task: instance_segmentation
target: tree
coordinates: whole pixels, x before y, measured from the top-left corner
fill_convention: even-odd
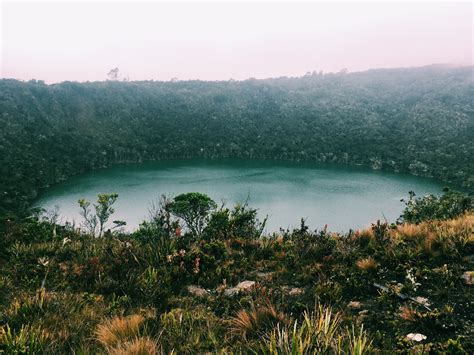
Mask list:
[[[170,205],[170,212],[184,221],[192,234],[199,238],[201,237],[204,228],[208,220],[210,211],[218,206],[216,204],[209,196],[201,193],[193,192],[179,195],[174,198]]]
[[[108,72],[107,76],[108,76],[110,80],[118,80],[119,72],[119,67],[118,69],[117,67],[112,69]]]
[[[92,212],[90,207],[91,203],[83,198],[78,201],[81,209],[80,215],[85,219],[83,225],[91,235],[99,237],[103,236],[104,229],[110,217],[115,211],[112,206],[116,201],[118,197],[118,194],[114,193],[112,194],[99,194],[98,197],[97,204],[93,204],[95,213]],[[116,225],[110,229],[114,229],[126,225],[125,221],[112,221]]]

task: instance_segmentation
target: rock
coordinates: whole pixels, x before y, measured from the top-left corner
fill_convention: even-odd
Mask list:
[[[430,307],[431,305],[431,304],[427,298],[418,296],[413,300],[416,302],[426,307]]]
[[[295,287],[297,288],[291,288],[288,294],[290,295],[288,296],[299,296],[304,294],[304,290],[303,288],[299,288]]]
[[[355,309],[360,309],[362,307],[362,303],[358,301],[352,301],[350,302],[349,302],[347,306],[350,308]]]
[[[272,279],[275,272],[257,272],[256,275],[257,278],[263,280],[270,280]]]
[[[256,282],[254,281],[250,281],[246,280],[239,283],[236,287],[237,288],[240,290],[247,291],[251,289],[255,286]]]
[[[255,287],[256,282],[247,280],[241,282],[234,287],[226,289],[224,292],[224,295],[229,296],[233,296],[241,292],[248,292]]]
[[[474,285],[474,271],[466,271],[461,277],[465,282],[468,285]]]
[[[197,297],[206,297],[210,295],[209,291],[206,290],[198,286],[192,285],[191,285],[187,287],[188,292],[193,295]]]
[[[424,335],[419,333],[410,333],[406,336],[408,340],[419,342],[427,339],[428,338]]]

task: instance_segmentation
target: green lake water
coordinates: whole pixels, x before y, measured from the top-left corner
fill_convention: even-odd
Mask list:
[[[251,207],[258,209],[260,218],[268,216],[266,232],[277,231],[281,228],[298,227],[302,217],[312,229],[323,228],[326,223],[331,231],[342,231],[369,226],[372,221],[385,218],[392,223],[401,213],[403,206],[400,200],[408,195],[408,191],[413,190],[419,197],[428,193],[440,193],[443,186],[439,181],[400,174],[371,170],[367,168],[319,164],[307,164],[267,161],[245,160],[180,160],[128,165],[121,165],[77,176],[44,191],[36,204],[51,211],[57,204],[62,224],[67,221],[81,223],[77,200],[82,197],[94,202],[98,193],[118,193],[119,197],[115,205],[116,212],[110,220],[126,220],[128,230],[133,230],[147,217],[151,203],[164,194],[171,197],[184,192],[200,192],[208,194],[217,202],[225,201],[230,206],[237,202],[244,202],[247,198]]]

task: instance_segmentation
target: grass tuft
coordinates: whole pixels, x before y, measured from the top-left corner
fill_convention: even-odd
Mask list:
[[[132,315],[125,317],[116,317],[108,320],[98,325],[95,333],[97,340],[107,348],[113,348],[118,344],[126,342],[139,336],[140,328],[144,321],[144,317],[141,315]]]

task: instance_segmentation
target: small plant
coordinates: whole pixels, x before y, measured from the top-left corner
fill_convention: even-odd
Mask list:
[[[102,345],[108,349],[114,348],[119,344],[132,340],[140,335],[140,328],[145,320],[143,316],[135,314],[127,317],[116,317],[108,320],[98,325],[95,333],[97,339]]]
[[[115,355],[154,355],[158,353],[157,345],[155,341],[148,337],[137,337],[135,339],[123,342],[118,343],[113,349],[109,350],[109,353]]]
[[[39,327],[35,327],[28,325],[23,325],[18,332],[14,332],[8,324],[0,329],[0,353],[11,354],[21,354],[30,355],[44,353],[48,345],[48,335]]]
[[[221,345],[219,340],[223,335],[223,328],[220,320],[212,311],[206,310],[203,306],[199,306],[192,309],[175,308],[168,312],[161,315],[160,320],[160,326],[161,330],[160,343],[163,349],[163,353],[207,353],[214,352]]]
[[[399,310],[400,310],[399,314],[400,318],[408,322],[414,322],[419,318],[419,314],[416,310],[409,306],[401,306]]]
[[[283,313],[277,311],[273,305],[268,300],[266,305],[258,307],[252,306],[252,310],[241,310],[230,320],[231,330],[235,335],[243,337],[245,339],[253,337],[258,337],[277,326],[277,324],[286,324],[288,320],[287,316]]]
[[[362,270],[367,271],[372,271],[377,269],[378,265],[378,264],[373,257],[366,257],[368,258],[359,259],[356,263],[357,267]]]
[[[341,317],[340,313],[335,313],[329,308],[324,308],[320,304],[314,312],[305,312],[301,323],[295,320],[292,324],[285,326],[279,324],[274,328],[270,334],[261,338],[253,350],[258,353],[271,354],[339,354],[345,352],[349,354],[363,354],[369,351],[371,345],[362,326],[357,333],[353,327],[352,332],[348,331],[344,332],[341,328]]]
[[[118,194],[115,193],[111,194],[99,194],[98,197],[97,204],[93,204],[94,212],[91,209],[91,203],[84,199],[77,200],[81,209],[80,213],[84,220],[83,225],[86,230],[92,235],[99,237],[103,235],[106,224],[111,216],[115,211],[112,206],[116,201],[118,197]],[[125,225],[125,222],[121,221],[113,221],[114,225],[110,230],[116,229]]]
[[[352,331],[348,331],[348,336],[349,340],[348,345],[348,353],[352,355],[361,355],[370,352],[372,343],[369,340],[365,332],[362,325],[357,333],[355,329],[354,324],[352,324]]]

